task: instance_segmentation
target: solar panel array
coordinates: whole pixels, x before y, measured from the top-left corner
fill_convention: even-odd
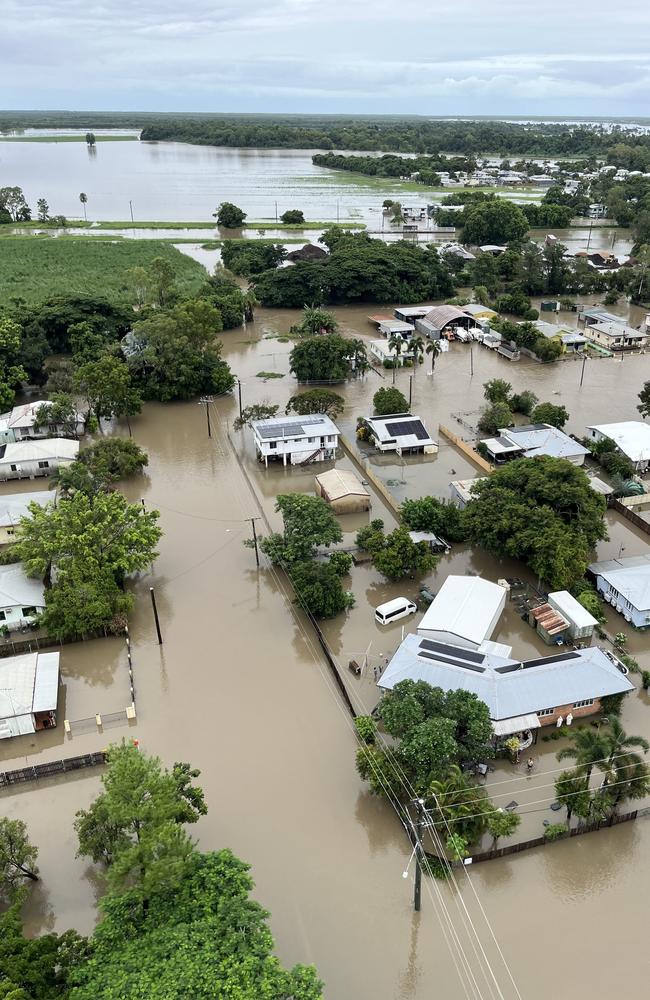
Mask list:
[[[413,435],[419,440],[425,440],[429,439],[429,435],[420,420],[410,420],[408,421],[392,422],[386,424],[386,430],[392,435],[396,437],[409,435]]]
[[[275,422],[269,425],[258,425],[256,429],[260,436],[264,438],[273,438],[287,436],[303,435],[308,433],[305,428],[323,424],[322,418],[309,419],[301,420],[299,424],[295,422],[289,423]]]
[[[523,666],[524,668],[536,666],[551,662],[561,662],[573,659],[580,659],[579,653],[574,652],[568,652],[555,656],[543,657],[523,662]]]
[[[419,645],[419,653],[421,657],[464,668],[476,672],[482,673],[487,669],[483,665],[485,658],[484,654],[480,654],[470,650],[462,650],[457,647],[427,639],[423,639]]]

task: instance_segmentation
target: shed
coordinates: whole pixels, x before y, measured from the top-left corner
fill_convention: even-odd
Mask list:
[[[345,470],[332,469],[323,473],[315,478],[315,486],[317,495],[325,499],[335,513],[349,513],[369,510],[371,506],[371,496],[367,489],[353,472]]]
[[[457,307],[449,305],[438,305],[428,311],[424,318],[416,320],[415,327],[421,333],[433,339],[439,339],[446,329],[453,326],[461,326],[466,328],[474,324],[473,318]]]
[[[548,602],[550,606],[558,611],[569,624],[569,636],[573,639],[583,639],[590,638],[598,622],[568,591],[561,591],[548,594]]]
[[[530,610],[529,620],[531,625],[534,624],[538,633],[539,633],[547,644],[562,644],[564,634],[568,632],[569,624],[567,620],[553,607],[548,603],[544,603]]]
[[[44,653],[34,652],[0,660],[0,739],[27,734],[55,726],[59,681],[59,653]]]
[[[426,531],[409,531],[408,535],[415,544],[424,543],[429,547],[432,552],[443,552],[448,553],[451,547],[447,541],[434,533]]]
[[[473,649],[477,649],[485,639],[489,639],[505,607],[507,592],[503,587],[478,576],[449,575],[444,582],[436,597],[425,613],[418,627],[419,635]]]

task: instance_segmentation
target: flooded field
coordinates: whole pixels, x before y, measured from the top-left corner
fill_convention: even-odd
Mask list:
[[[237,459],[226,435],[238,410],[235,397],[215,401],[212,440],[207,437],[204,409],[195,404],[149,405],[133,425],[134,438],[151,456],[146,475],[128,484],[127,495],[159,509],[164,533],[154,570],[133,584],[138,601],[131,625],[138,717],[131,728],[58,730],[1,742],[2,768],[98,749],[121,737],[137,736],[145,751],[198,766],[210,811],[192,831],[204,849],[228,846],[252,863],[258,898],[272,913],[271,925],[284,962],[315,962],[325,982],[327,999],[423,1000],[433,993],[447,1000],[468,996],[455,969],[460,949],[448,946],[440,923],[448,912],[468,956],[477,945],[461,905],[465,903],[506,998],[588,997],[605,1000],[621,987],[619,962],[577,962],[577,956],[626,950],[626,978],[630,991],[643,993],[649,970],[644,914],[650,879],[645,861],[650,845],[650,824],[647,819],[459,872],[456,885],[425,882],[421,915],[412,913],[412,876],[401,878],[411,849],[390,807],[369,795],[355,773],[353,726],[310,629],[294,606],[282,577],[267,566],[256,572],[254,554],[241,543],[250,535],[249,517],[263,513],[275,526],[274,501],[279,491],[312,491],[315,469],[265,468],[255,461],[250,432],[231,433]],[[650,374],[650,356],[587,362],[582,386],[578,361],[544,367],[529,361],[511,364],[474,345],[471,375],[469,346],[454,343],[428,376],[429,358],[412,378],[412,411],[422,416],[434,438],[440,423],[461,429],[453,414],[472,425],[481,406],[483,381],[506,377],[516,390],[532,388],[542,400],[565,403],[571,415],[568,430],[581,435],[590,421],[636,418],[636,394]],[[2,809],[25,820],[40,851],[41,883],[25,908],[29,930],[92,928],[100,885],[95,869],[75,856],[74,813],[89,804],[99,787],[99,772],[0,793]],[[391,654],[401,639],[401,624],[380,632],[372,616],[374,605],[398,593],[417,597],[418,583],[390,585],[367,565],[354,568],[350,583],[358,602],[350,615],[325,624],[325,631],[355,705],[368,710],[378,700],[370,669]],[[294,312],[259,310],[253,325],[223,334],[224,354],[242,381],[243,405],[266,399],[284,406],[297,387],[287,368],[291,343],[277,340],[297,318]],[[63,646],[61,658],[67,713],[78,719],[124,706],[124,647],[120,639]],[[523,832],[537,837],[550,813],[559,742],[539,742],[534,776],[501,762],[490,776],[490,789],[499,805],[516,800],[525,814]],[[476,474],[469,461],[443,440],[438,455],[399,463],[371,458],[374,473],[399,496],[448,495],[449,480]],[[527,577],[519,564],[490,560],[481,552],[457,545],[425,581],[436,591],[449,571]],[[391,382],[390,373],[374,373],[336,389],[346,398],[340,428],[352,439],[357,416],[370,412],[373,392]],[[510,604],[494,638],[510,643],[525,656],[548,651]],[[609,513],[610,539],[599,546],[599,557],[646,551],[648,537]],[[625,700],[623,723],[628,732],[650,734],[649,698],[638,689]],[[370,306],[335,309],[344,332],[370,338]],[[343,518],[346,545],[368,516],[393,517],[376,495],[371,514]],[[630,636],[630,652],[650,669],[649,639],[639,633]],[[156,642],[148,587],[155,586],[164,643]],[[359,681],[347,671],[347,660],[367,655],[368,670]],[[520,994],[513,987],[490,932],[494,933]],[[400,371],[396,383],[408,396],[408,372]],[[623,623],[611,610],[607,628],[616,632]],[[541,973],[541,955],[552,957],[552,970]],[[260,372],[283,376],[263,382]],[[500,995],[482,984],[485,997]]]

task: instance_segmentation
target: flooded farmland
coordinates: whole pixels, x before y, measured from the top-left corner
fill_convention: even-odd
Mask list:
[[[210,811],[192,831],[205,849],[229,846],[253,865],[257,899],[272,912],[271,926],[284,962],[315,962],[325,982],[327,999],[421,1000],[433,994],[451,1000],[467,996],[455,968],[460,949],[446,943],[445,914],[453,921],[467,955],[475,945],[461,904],[465,904],[507,999],[517,996],[490,932],[495,936],[521,996],[529,1000],[583,996],[604,1000],[620,989],[620,965],[606,957],[625,949],[628,988],[642,994],[650,969],[645,947],[645,902],[650,886],[646,857],[650,846],[650,823],[645,820],[460,871],[456,885],[425,882],[421,915],[412,913],[412,874],[402,879],[411,849],[390,807],[369,795],[354,770],[355,739],[350,719],[308,625],[296,610],[282,578],[267,566],[256,572],[254,553],[241,543],[250,535],[249,517],[264,513],[273,527],[275,495],[290,490],[313,491],[314,469],[264,468],[255,461],[250,432],[229,433],[238,403],[231,396],[214,402],[213,438],[208,438],[204,410],[195,403],[148,406],[133,424],[134,439],[149,452],[148,474],[127,484],[128,496],[160,510],[164,534],[153,570],[134,583],[137,606],[130,626],[139,718],[129,727],[74,727],[1,742],[2,768],[95,750],[122,736],[139,738],[142,748],[170,762],[186,759],[199,768]],[[514,365],[477,346],[453,344],[429,376],[427,361],[412,378],[412,407],[436,438],[440,422],[460,430],[476,422],[484,381],[497,376],[568,407],[570,431],[581,435],[587,422],[636,418],[636,394],[650,374],[650,356],[587,362],[581,387],[581,363],[569,360],[547,368],[526,360]],[[25,907],[29,930],[92,928],[100,885],[94,868],[75,856],[74,814],[97,794],[99,775],[91,772],[0,794],[4,811],[24,819],[40,851],[42,882]],[[358,602],[350,614],[328,623],[325,631],[355,705],[371,708],[377,695],[368,674],[357,681],[347,670],[347,660],[368,654],[368,663],[380,663],[401,640],[401,624],[380,633],[371,608],[396,593],[416,596],[418,583],[389,585],[366,564],[354,568],[350,583]],[[297,317],[292,311],[258,311],[253,325],[223,334],[224,355],[242,380],[243,405],[266,398],[283,406],[297,388],[287,369],[291,343],[277,340]],[[73,720],[115,711],[126,703],[124,644],[117,639],[64,646],[61,658],[67,713]],[[527,834],[540,835],[552,799],[558,742],[539,742],[532,778],[504,762],[490,777],[490,790],[501,805],[514,799],[521,805]],[[449,480],[475,475],[472,465],[446,442],[436,456],[393,464],[371,457],[373,471],[398,498],[429,493],[446,497]],[[519,564],[498,562],[458,545],[426,580],[435,590],[448,572],[479,572],[488,577],[526,576]],[[357,416],[369,413],[374,391],[391,380],[374,373],[336,389],[346,398],[340,428],[352,440]],[[610,539],[599,546],[599,557],[644,552],[647,537],[610,513]],[[510,606],[494,638],[510,642],[525,655],[547,650]],[[629,732],[650,735],[649,698],[637,688],[626,700],[622,721]],[[335,309],[344,333],[370,337],[367,306]],[[629,650],[649,669],[648,638],[635,632]],[[149,594],[154,586],[165,644],[156,641]],[[367,515],[347,516],[343,523],[346,545]],[[392,517],[376,495],[371,516]],[[395,381],[408,396],[408,371],[400,371]],[[578,961],[589,953],[604,956],[600,962]],[[609,631],[621,624],[610,610]]]

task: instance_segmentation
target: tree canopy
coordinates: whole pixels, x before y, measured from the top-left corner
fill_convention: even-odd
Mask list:
[[[378,415],[399,414],[408,413],[409,408],[407,400],[400,390],[394,387],[382,387],[373,395],[373,405],[374,413]]]
[[[285,409],[286,414],[292,412],[302,415],[319,413],[328,415],[332,419],[336,418],[343,411],[345,404],[343,397],[327,389],[314,388],[297,394],[290,398]]]
[[[520,207],[504,199],[496,198],[472,204],[465,214],[463,229],[463,242],[477,246],[488,244],[500,245],[523,240],[529,228],[529,221]]]
[[[220,203],[216,212],[212,214],[217,220],[217,225],[221,227],[234,229],[242,226],[247,216],[245,212],[237,206],[230,202],[225,201]]]
[[[299,382],[323,381],[338,382],[344,381],[356,370],[362,369],[366,364],[366,351],[363,342],[351,340],[332,334],[333,335],[311,337],[295,345],[290,354],[290,369]]]

